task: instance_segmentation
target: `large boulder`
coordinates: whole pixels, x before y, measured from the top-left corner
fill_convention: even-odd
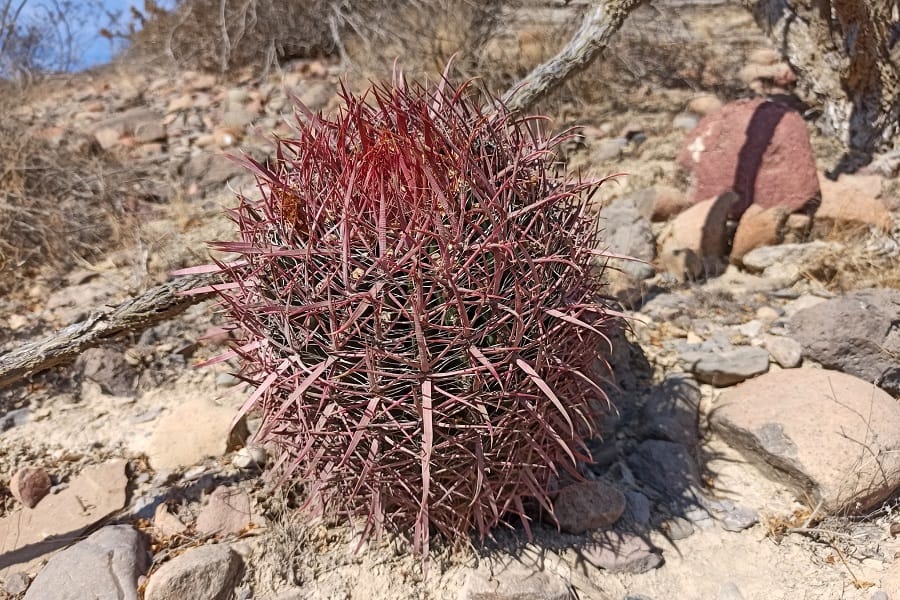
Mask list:
[[[770,372],[726,390],[719,399],[709,419],[713,429],[726,441],[771,478],[793,489],[801,499],[808,495],[814,503],[821,502],[825,512],[863,512],[890,496],[900,487],[900,404],[870,383],[840,372],[823,369],[801,368]]]
[[[691,174],[691,189],[688,194],[697,202],[732,191],[737,193],[741,199],[731,207],[730,217],[738,219],[750,205],[756,204],[763,208],[782,206],[794,212],[813,207],[820,194],[815,162],[806,125],[799,113],[784,105],[763,99],[730,102],[720,110],[703,118],[695,129],[687,136],[677,157],[677,164]]]
[[[97,600],[138,600],[138,579],[148,571],[151,562],[149,541],[145,535],[128,525],[115,525],[102,528],[88,537],[53,557],[35,578],[24,597],[25,600],[80,600],[89,598]]]
[[[802,345],[804,355],[828,368],[845,372],[880,386],[895,395],[900,395],[900,300],[900,290],[874,288],[854,291],[797,312],[790,320],[791,336]]]

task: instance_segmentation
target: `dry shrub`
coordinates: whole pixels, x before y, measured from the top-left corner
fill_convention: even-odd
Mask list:
[[[143,13],[136,13],[131,32],[123,34],[131,41],[125,56],[128,61],[149,59],[173,62],[181,67],[226,73],[243,67],[268,68],[277,62],[298,58],[337,56],[369,73],[383,74],[398,58],[410,76],[432,71],[438,74],[452,54],[464,55],[470,66],[477,60],[479,48],[492,34],[501,7],[512,4],[508,0],[289,0],[182,0],[171,12],[160,8],[154,2],[146,1]]]
[[[91,260],[119,241],[122,191],[125,184],[124,173],[111,157],[102,153],[93,139],[75,134],[65,136],[58,146],[40,136],[25,122],[4,108],[4,117],[0,122],[0,230],[0,293],[9,293],[23,287],[37,274],[58,273],[70,268],[78,259]],[[1,90],[4,95],[0,103],[8,106],[20,95]]]
[[[147,0],[143,12],[134,15],[141,28],[128,33],[130,44],[125,53],[126,62],[146,60],[172,62],[183,68],[222,72],[247,66],[267,68],[276,61],[293,58],[322,56],[334,51],[332,27],[336,15],[332,0],[181,0],[171,12],[160,8],[154,2]]]
[[[511,14],[518,4],[516,0],[389,0],[382,2],[354,2],[351,9],[341,12],[342,31],[338,49],[363,75],[378,77],[390,72],[396,60],[400,63],[408,77],[418,79],[428,76],[437,79],[451,59],[455,57],[453,66],[457,75],[467,78],[486,77],[492,83],[502,79],[509,79],[509,71],[504,64],[492,61],[490,54],[484,51],[494,40],[504,35],[505,17]]]
[[[896,229],[888,234],[846,226],[833,229],[828,237],[828,241],[835,241],[841,243],[828,251],[816,261],[816,268],[809,270],[806,274],[807,278],[821,282],[829,289],[844,291],[872,287],[900,289],[900,230]]]

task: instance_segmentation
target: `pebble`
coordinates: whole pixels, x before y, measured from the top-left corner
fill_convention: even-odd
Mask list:
[[[680,113],[673,118],[672,124],[673,128],[689,131],[693,129],[697,126],[699,119],[697,115],[688,113]]]
[[[621,517],[626,507],[626,498],[620,490],[600,481],[583,481],[563,487],[558,493],[553,505],[554,515],[563,531],[575,534],[580,534],[586,531],[612,525]]]
[[[768,306],[760,306],[756,312],[756,317],[765,323],[770,323],[783,315],[784,311]]]
[[[206,474],[208,470],[206,466],[202,465],[197,465],[186,470],[181,478],[185,481],[194,481]]]
[[[216,375],[215,381],[216,387],[232,387],[240,383],[242,381],[232,374],[227,372],[221,372]]]
[[[31,582],[31,580],[27,574],[23,572],[15,572],[8,575],[3,578],[3,589],[9,594],[13,596],[17,596],[26,592]]]
[[[28,508],[33,508],[50,492],[52,485],[51,479],[45,470],[39,467],[23,467],[16,472],[11,479],[9,486],[12,494],[18,501]]]
[[[765,324],[761,320],[755,319],[739,326],[738,331],[745,336],[752,339],[759,337],[765,328]]]
[[[752,347],[740,347],[728,351],[717,353],[693,353],[683,356],[682,360],[690,365],[690,369],[695,375],[699,381],[719,387],[724,387],[732,385],[768,371],[769,365],[769,352],[763,349]]]
[[[151,575],[145,589],[144,600],[178,600],[182,599],[205,600],[217,600],[231,597],[238,583],[244,568],[242,558],[233,550],[225,544],[214,544],[193,548],[177,556],[163,565]]]
[[[694,528],[691,522],[687,519],[680,517],[675,517],[665,522],[665,529],[670,540],[675,541],[685,539],[694,533]]]
[[[788,337],[772,335],[766,335],[764,338],[764,346],[774,360],[783,368],[796,368],[802,363],[802,346],[795,340]]]
[[[264,448],[257,446],[249,446],[240,449],[235,453],[232,459],[232,464],[236,467],[242,470],[248,470],[259,469],[265,466],[267,459],[267,454]]]
[[[218,487],[209,495],[207,503],[201,510],[197,517],[195,527],[197,531],[204,534],[225,536],[232,535],[238,535],[250,526],[253,520],[250,499],[246,492],[238,488]]]
[[[14,427],[25,425],[29,421],[31,412],[29,407],[23,407],[23,408],[11,410],[0,416],[0,433],[8,430]]]
[[[758,522],[758,516],[756,512],[745,507],[735,506],[720,517],[720,524],[725,531],[734,532],[738,532],[753,526]]]
[[[649,499],[642,493],[632,490],[625,491],[626,501],[626,509],[624,515],[624,519],[631,524],[643,527],[649,524],[651,517],[651,507]]]

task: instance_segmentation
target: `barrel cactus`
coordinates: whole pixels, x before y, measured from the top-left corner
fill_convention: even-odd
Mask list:
[[[590,460],[585,444],[608,405],[601,382],[613,312],[604,304],[597,266],[598,228],[586,205],[599,182],[566,179],[553,154],[562,138],[542,136],[537,119],[513,115],[497,102],[479,103],[467,85],[418,86],[396,78],[359,96],[342,90],[343,107],[333,116],[314,115],[299,105],[295,135],[278,141],[277,153],[266,163],[245,160],[257,177],[262,199],[243,198],[231,214],[240,231],[240,240],[212,244],[238,259],[217,265],[223,283],[217,286],[238,339],[234,351],[242,363],[242,376],[256,386],[242,411],[257,410],[263,419],[257,438],[279,449],[278,471],[285,477],[302,480],[330,513],[359,519],[366,532],[389,530],[407,535],[421,553],[434,533],[456,543],[476,532],[482,539],[498,524],[518,515],[527,531],[536,506],[552,515],[554,487],[565,471],[578,478],[578,462]]]

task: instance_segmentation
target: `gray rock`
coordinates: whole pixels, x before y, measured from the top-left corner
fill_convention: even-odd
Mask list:
[[[631,490],[625,491],[626,501],[626,510],[624,514],[624,519],[629,523],[640,527],[644,527],[650,523],[651,513],[650,501],[644,494]]]
[[[264,448],[257,446],[250,446],[239,449],[232,458],[232,464],[236,467],[243,470],[248,470],[259,469],[265,466],[267,459],[267,454]]]
[[[753,249],[742,257],[742,262],[745,268],[752,272],[766,272],[769,268],[787,265],[802,267],[808,266],[827,251],[832,250],[837,246],[833,243],[816,240],[808,243],[796,244],[783,244],[776,246],[765,246]]]
[[[198,532],[210,535],[237,535],[247,528],[253,521],[250,498],[245,491],[237,487],[228,488],[224,487],[218,487],[209,495],[207,504],[203,507],[197,517],[196,528]]]
[[[683,513],[684,517],[699,529],[705,530],[712,529],[715,525],[712,517],[708,510],[703,506],[698,505],[696,506],[688,507]]]
[[[600,215],[602,226],[604,230],[604,243],[611,252],[631,257],[646,262],[628,261],[615,261],[615,265],[632,277],[639,280],[650,278],[655,274],[651,263],[655,256],[655,242],[649,220],[642,216],[634,202],[629,199],[618,199],[602,209]]]
[[[698,466],[692,452],[685,445],[659,440],[646,440],[638,445],[634,452],[626,458],[626,464],[636,477],[649,486],[648,495],[652,494],[677,507],[689,506],[698,502],[700,497],[699,486],[700,479]]]
[[[789,318],[798,312],[802,310],[816,306],[828,300],[828,298],[811,294],[802,294],[790,301],[784,308],[784,315]]]
[[[802,346],[795,340],[786,336],[764,335],[764,346],[774,360],[783,368],[796,368],[802,363]]]
[[[149,579],[144,596],[144,600],[179,600],[183,599],[200,600],[229,600],[243,573],[243,562],[239,554],[226,545],[214,544],[191,549],[161,566]]]
[[[699,117],[690,113],[680,113],[674,117],[672,122],[672,126],[677,129],[681,129],[685,131],[689,131],[695,128],[699,121]]]
[[[106,526],[90,536],[53,557],[37,575],[25,595],[25,600],[83,600],[87,598],[94,600],[138,600],[138,578],[147,572],[150,566],[149,542],[145,536],[128,525]]]
[[[102,130],[112,130],[121,135],[129,134],[134,135],[143,127],[148,127],[161,124],[164,116],[151,109],[143,107],[136,107],[115,115],[94,124],[93,131],[98,132]]]
[[[23,572],[16,572],[6,576],[3,580],[3,589],[9,594],[13,596],[17,596],[26,592],[31,582],[31,580],[27,574]]]
[[[686,374],[669,374],[662,382],[653,389],[644,406],[641,414],[639,435],[646,438],[659,439],[682,444],[695,450],[699,442],[698,412],[701,396],[700,390],[695,380]]]
[[[722,527],[725,531],[738,532],[753,526],[758,522],[758,514],[751,509],[741,506],[736,506],[730,503],[723,514],[719,515],[719,520]]]
[[[299,95],[299,99],[301,103],[314,112],[324,109],[336,92],[336,88],[333,83],[326,81],[312,81],[307,84],[305,88]]]
[[[687,519],[680,517],[675,517],[666,521],[665,526],[669,539],[675,541],[685,539],[694,533],[694,528],[691,522]]]
[[[761,320],[755,319],[741,325],[737,328],[738,332],[748,338],[753,339],[758,338],[763,331],[765,326]]]
[[[808,494],[814,503],[821,501],[825,512],[862,512],[882,501],[900,486],[900,405],[886,393],[862,380],[843,373],[822,369],[800,368],[772,372],[725,391],[712,412],[710,422],[715,431],[772,479],[793,488],[800,498]]]
[[[140,123],[135,127],[134,132],[135,141],[142,144],[160,141],[165,141],[167,137],[167,133],[165,125],[161,121],[149,121]]]
[[[870,600],[891,600],[888,594],[882,590],[876,590],[871,596]]]
[[[594,541],[582,550],[580,558],[596,567],[605,569],[614,573],[643,573],[657,567],[662,564],[662,557],[643,537],[612,531],[594,535]]]
[[[719,353],[692,353],[683,355],[679,357],[682,362],[687,364],[699,381],[721,387],[732,385],[768,371],[769,365],[769,354],[766,350],[755,347],[739,347],[732,350]]]
[[[235,108],[225,112],[222,122],[224,126],[237,129],[241,129],[251,124],[257,116],[252,112],[243,108]]]
[[[790,329],[794,338],[803,346],[804,355],[820,363],[827,368],[842,371],[873,383],[880,382],[885,374],[897,367],[900,354],[900,290],[890,289],[868,289],[851,292],[808,309],[798,311],[790,320]],[[888,386],[894,380],[896,376],[888,378]]]
[[[612,525],[621,517],[626,507],[626,498],[618,489],[599,481],[582,481],[562,488],[554,501],[554,515],[563,531],[576,534],[580,534],[586,531]]]

